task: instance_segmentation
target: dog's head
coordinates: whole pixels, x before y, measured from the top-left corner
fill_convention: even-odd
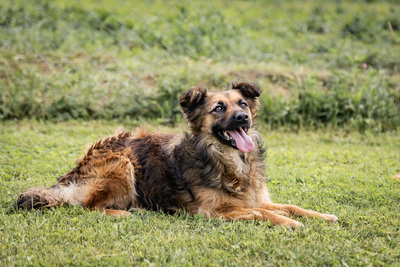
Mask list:
[[[193,87],[187,92],[183,96],[180,101],[180,104],[186,117],[190,124],[192,133],[197,134],[208,134],[215,137],[220,143],[239,150],[245,153],[250,152],[255,146],[250,134],[259,104],[258,98],[261,94],[261,90],[257,85],[246,82],[233,83],[230,90],[222,92],[214,93],[207,92],[206,88]]]

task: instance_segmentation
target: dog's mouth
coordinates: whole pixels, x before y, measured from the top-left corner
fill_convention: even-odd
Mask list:
[[[248,128],[246,127],[239,127],[239,128],[232,130],[217,130],[216,133],[218,138],[221,142],[241,151],[244,153],[247,153],[253,150],[255,146],[253,140],[248,136],[247,131],[248,133]]]

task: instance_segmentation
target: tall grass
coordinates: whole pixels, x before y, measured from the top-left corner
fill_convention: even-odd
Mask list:
[[[373,129],[376,131],[384,131],[397,128],[400,124],[400,112],[399,108],[400,100],[400,94],[390,89],[391,85],[380,78],[380,74],[376,71],[371,71],[368,78],[360,84],[356,83],[360,80],[349,77],[334,77],[335,81],[330,81],[322,91],[315,84],[315,80],[307,81],[306,88],[299,90],[295,98],[287,100],[282,99],[276,100],[267,95],[263,99],[263,111],[264,119],[270,124],[275,127],[283,125],[288,125],[297,127],[306,126],[313,126],[318,128],[329,126],[353,126],[363,132],[368,129]]]
[[[182,92],[194,85],[201,85],[217,89],[225,89],[232,80],[245,79],[259,83],[264,89],[262,118],[273,127],[287,125],[295,127],[349,127],[363,131],[370,129],[377,131],[397,130],[400,126],[400,74],[400,37],[398,16],[400,5],[397,1],[380,2],[327,1],[323,6],[317,1],[281,1],[251,2],[234,1],[228,6],[224,1],[202,2],[123,1],[119,3],[104,0],[100,3],[89,1],[72,2],[60,1],[21,1],[0,3],[0,120],[31,118],[47,120],[150,118],[172,123],[182,119],[177,103]]]

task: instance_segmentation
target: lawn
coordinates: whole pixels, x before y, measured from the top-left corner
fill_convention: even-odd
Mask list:
[[[4,0],[0,5],[0,266],[126,265],[215,266],[223,265],[294,266],[302,265],[339,266],[400,266],[400,182],[392,178],[400,171],[400,2],[396,0],[325,1],[313,0],[228,1],[94,0]],[[87,145],[111,134],[122,124],[129,131],[140,125],[152,130],[183,132],[186,128],[178,103],[179,97],[192,86],[204,86],[213,90],[225,90],[233,80],[255,81],[263,90],[258,118],[260,134],[268,147],[266,182],[275,202],[293,204],[340,217],[338,224],[302,218],[303,228],[292,231],[258,221],[242,222],[225,222],[186,215],[172,216],[150,211],[137,211],[128,218],[113,218],[77,207],[10,213],[8,208],[23,190],[36,186],[51,186],[57,178],[70,170]]]
[[[261,125],[259,130],[268,148],[267,167],[267,184],[275,202],[295,204],[313,210],[334,214],[340,218],[337,224],[306,218],[299,219],[306,227],[292,231],[258,221],[244,222],[227,222],[186,215],[172,216],[150,211],[137,211],[128,218],[113,218],[78,207],[65,206],[41,211],[9,213],[8,208],[22,191],[32,186],[52,185],[57,177],[69,171],[86,146],[99,138],[112,134],[121,123],[106,121],[74,121],[55,123],[29,121],[13,122],[2,122],[0,129],[0,237],[0,266],[25,265],[93,265],[110,266],[139,264],[144,265],[260,265],[264,266],[289,265],[400,265],[400,193],[400,183],[392,178],[400,169],[400,140],[398,132],[376,135],[334,130],[303,131],[296,133],[283,130],[271,131],[265,126]],[[166,132],[183,132],[186,125],[179,124],[174,128],[139,122],[125,121],[127,131],[144,124],[146,128]]]
[[[263,121],[275,127],[286,125],[296,128],[307,126],[323,127],[327,125],[353,128],[362,132],[368,129],[378,132],[395,130],[400,127],[400,17],[400,3],[396,1],[316,1],[277,0],[267,1],[124,1],[120,0],[50,1],[7,0],[0,3],[0,120],[31,118],[58,121],[73,119],[119,119],[140,117],[165,122],[175,122],[181,119],[177,101],[182,92],[195,85],[221,90],[226,88],[230,82],[243,79],[259,83],[266,93],[260,98],[264,105],[260,113]]]

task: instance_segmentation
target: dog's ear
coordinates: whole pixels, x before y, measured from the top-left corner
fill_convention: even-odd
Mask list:
[[[258,98],[261,94],[262,90],[256,84],[244,81],[239,81],[241,82],[234,82],[233,81],[231,90],[235,90],[239,91],[242,96],[247,99],[252,115],[253,120],[256,116],[256,113],[259,108],[260,103],[258,99]]]
[[[241,82],[233,82],[232,85],[232,89],[234,90],[238,90],[245,98],[252,99],[259,97],[262,91],[259,86],[253,83],[248,82],[244,81],[239,81]]]
[[[181,105],[183,111],[187,116],[196,109],[203,104],[205,99],[207,95],[207,89],[199,87],[192,87],[181,97],[180,102],[180,107]]]
[[[201,118],[203,111],[202,106],[204,105],[207,95],[207,91],[205,88],[197,87],[193,87],[185,93],[180,100],[180,105],[190,125],[192,132],[195,133],[200,131],[202,122]]]

